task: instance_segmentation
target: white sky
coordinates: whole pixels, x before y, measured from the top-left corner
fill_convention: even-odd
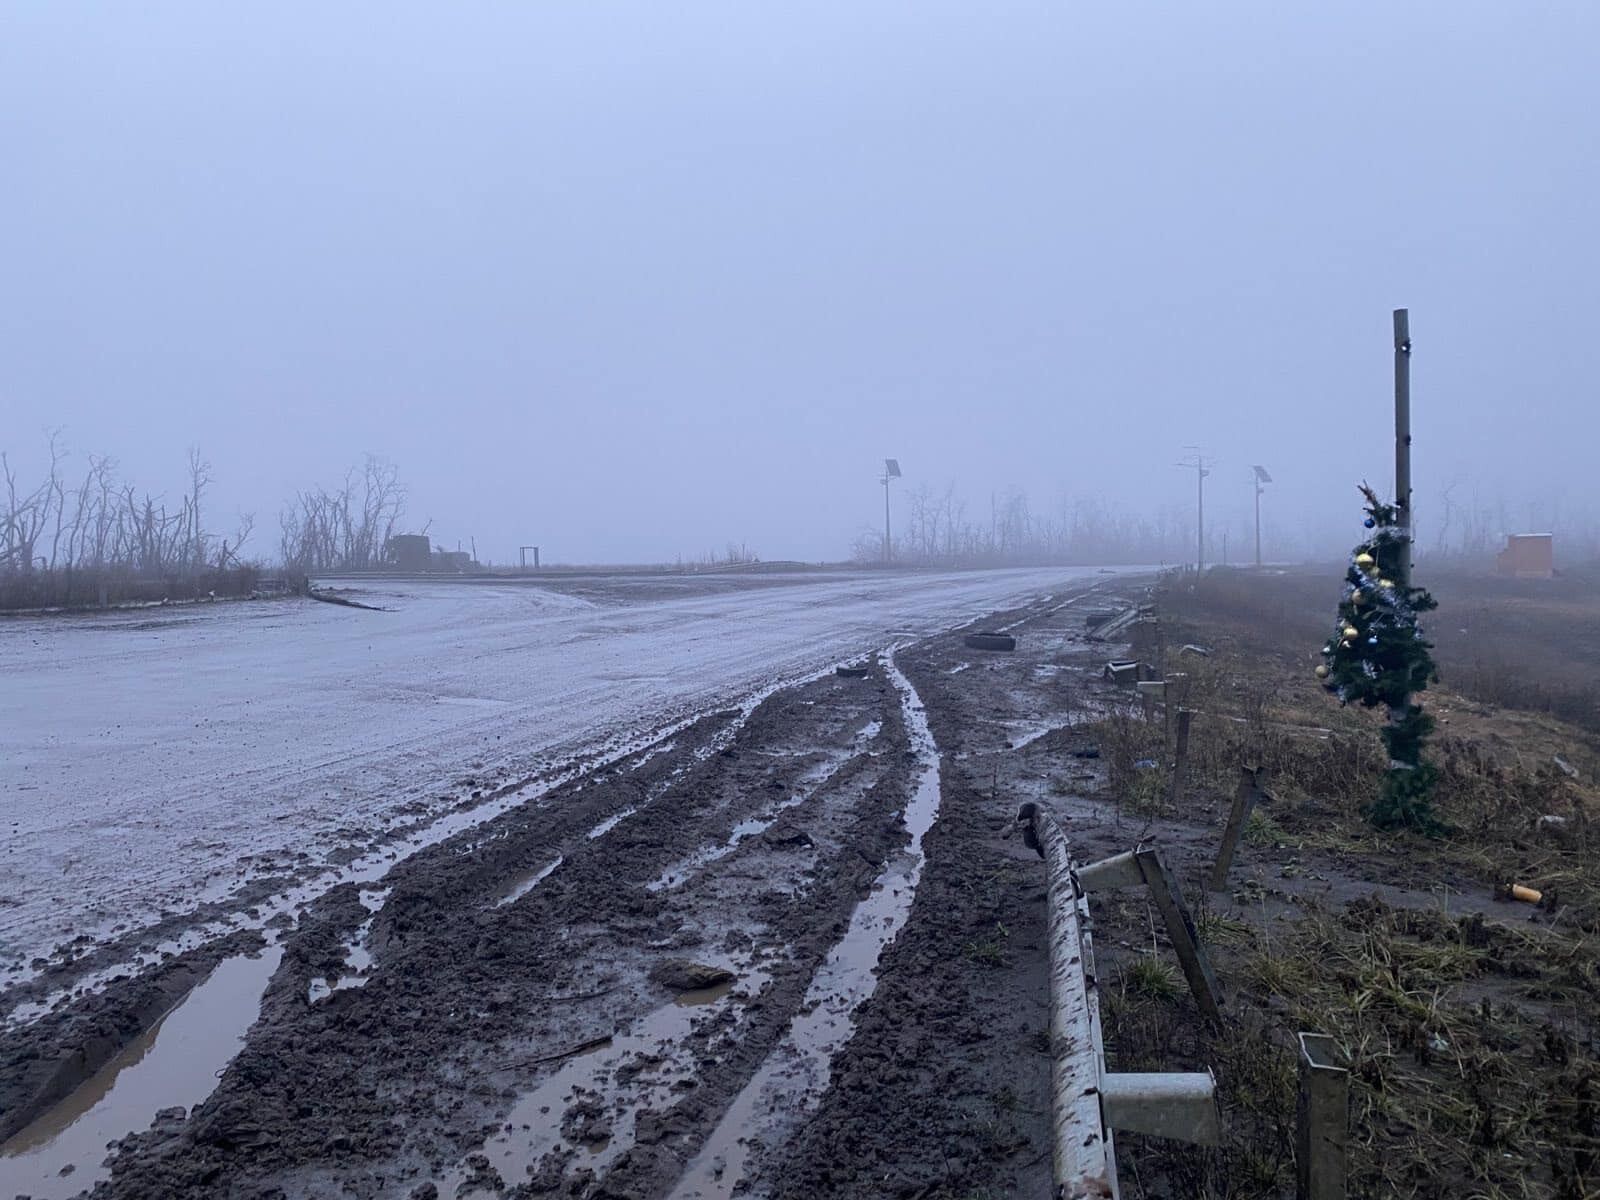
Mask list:
[[[881,521],[880,458],[897,455],[910,485],[954,481],[986,512],[990,490],[1024,487],[1041,510],[1063,493],[1099,494],[1142,510],[1189,503],[1193,478],[1170,466],[1192,442],[1218,456],[1213,511],[1243,519],[1252,461],[1274,470],[1268,511],[1286,534],[1356,526],[1355,481],[1389,478],[1390,309],[1413,310],[1419,507],[1450,479],[1505,501],[1520,525],[1595,505],[1595,392],[1600,5],[1437,0],[1407,4],[826,2],[782,5],[722,3],[0,5],[0,448],[36,462],[44,426],[62,426],[74,453],[111,452],[138,483],[177,490],[186,446],[198,441],[217,468],[217,505],[258,513],[257,553],[275,548],[276,510],[297,487],[334,480],[369,451],[397,460],[412,488],[411,514],[503,561],[528,541],[560,560],[661,559],[744,541],[767,557],[840,558],[859,528]]]

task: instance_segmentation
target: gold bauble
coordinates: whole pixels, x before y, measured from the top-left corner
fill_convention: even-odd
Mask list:
[[[1353,626],[1347,624],[1342,631],[1344,639],[1353,639],[1358,636],[1358,630]]]
[[[1325,679],[1329,676],[1330,672],[1329,668],[1325,665],[1318,665],[1315,669],[1315,674],[1318,679]]]
[[[1372,567],[1375,563],[1375,559],[1370,553],[1362,552],[1355,557],[1356,565],[1364,569]]]

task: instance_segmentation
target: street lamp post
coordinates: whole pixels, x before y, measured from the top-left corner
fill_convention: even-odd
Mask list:
[[[887,458],[881,482],[884,488],[885,520],[884,559],[886,565],[892,561],[892,544],[890,522],[890,506],[889,485],[892,479],[901,478],[901,472],[897,459]]]
[[[1260,522],[1261,498],[1263,491],[1263,485],[1272,482],[1272,478],[1263,466],[1257,465],[1253,467],[1254,477],[1255,519],[1255,565],[1258,569],[1262,566],[1261,545],[1261,526]]]

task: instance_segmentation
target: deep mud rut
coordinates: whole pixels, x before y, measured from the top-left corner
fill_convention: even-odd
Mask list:
[[[70,998],[0,1036],[0,1195],[135,1197],[603,1197],[1048,1195],[1043,876],[1036,858],[1009,835],[1023,761],[1048,754],[1093,792],[1099,764],[1070,756],[1075,725],[1097,712],[1098,669],[1113,648],[1085,640],[1082,602],[1131,594],[1134,582],[1109,579],[1092,592],[1080,585],[984,622],[1018,634],[1018,654],[965,650],[960,631],[872,656],[866,677],[825,676],[772,694],[755,706],[708,714],[394,863],[323,891],[263,922]]]

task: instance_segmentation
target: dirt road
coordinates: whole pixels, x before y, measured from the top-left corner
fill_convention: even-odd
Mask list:
[[[97,943],[173,912],[192,927],[197,905],[261,895],[328,862],[337,865],[403,833],[424,829],[466,800],[586,756],[616,752],[684,719],[897,637],[926,634],[1060,582],[1073,573],[1008,572],[781,577],[781,582],[719,578],[590,580],[548,587],[422,583],[363,584],[353,594],[388,611],[368,612],[299,600],[147,610],[110,616],[0,620],[0,827],[6,831],[0,899],[0,986],[28,977],[33,960],[87,938]]]
[[[1093,672],[1107,648],[1086,644],[1075,609],[1092,583],[1057,580],[993,623],[1014,626],[1027,652],[1007,656],[963,649],[959,636],[871,631],[880,647],[863,678],[827,673],[610,748],[497,796],[490,788],[462,809],[474,819],[433,842],[378,846],[372,870],[284,905],[263,904],[253,925],[179,953],[8,1029],[0,1045],[7,1086],[0,1090],[0,1194],[125,1196],[621,1196],[832,1195],[1043,1194],[1046,1184],[1041,917],[1037,863],[1004,833],[1016,798],[1003,779],[1022,757],[1052,748],[1095,705]],[[41,1009],[53,999],[39,978],[11,989]],[[1100,578],[1096,602],[1126,585]]]

